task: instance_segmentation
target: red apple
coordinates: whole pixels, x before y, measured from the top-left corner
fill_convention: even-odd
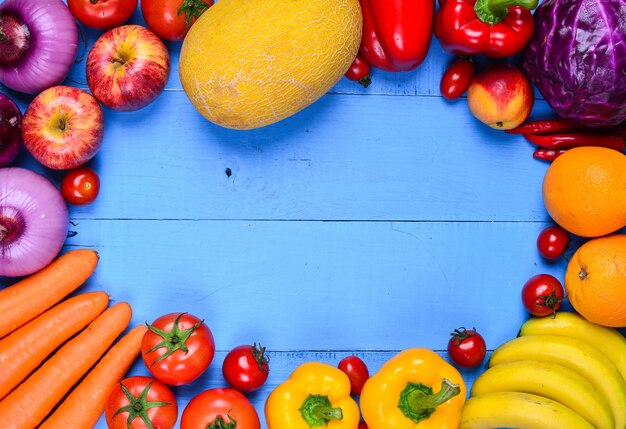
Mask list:
[[[164,88],[170,72],[170,60],[168,51],[163,43],[156,35],[146,28],[138,25],[126,25],[107,31],[97,40],[88,55],[86,73],[88,86],[93,94],[103,105],[112,109],[123,111],[132,111],[140,109],[151,103],[160,95]]]
[[[75,168],[83,164],[92,158],[101,147],[104,131],[104,120],[103,113],[97,101],[87,92],[74,87],[64,86],[55,86],[43,91],[29,104],[24,115],[22,123],[22,136],[25,146],[38,162],[49,168],[62,170]]]
[[[504,65],[496,65],[476,75],[472,81],[468,90],[468,104],[471,112],[477,119],[493,128],[504,130],[515,128],[527,119],[532,109],[534,101],[534,95],[531,83],[517,67]]]

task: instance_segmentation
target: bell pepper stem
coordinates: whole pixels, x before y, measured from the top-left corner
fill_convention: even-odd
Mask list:
[[[518,6],[530,10],[535,9],[538,5],[538,0],[477,0],[474,7],[477,16],[481,21],[492,25],[501,22],[507,16],[509,7],[514,6]]]
[[[435,412],[436,408],[460,393],[460,386],[446,379],[443,379],[441,388],[437,393],[433,393],[432,388],[421,383],[409,383],[401,393],[398,405],[404,416],[411,420],[416,424],[429,418],[431,414]]]
[[[303,403],[300,409],[301,416],[309,426],[311,428],[326,427],[329,421],[334,420],[343,420],[342,408],[333,407],[327,396],[319,395],[309,395]]]

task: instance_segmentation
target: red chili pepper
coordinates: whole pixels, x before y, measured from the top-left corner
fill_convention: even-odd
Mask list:
[[[523,136],[533,144],[540,147],[550,149],[566,149],[583,146],[593,146],[610,148],[620,151],[624,150],[625,146],[625,140],[616,136],[585,133],[571,133],[567,134],[553,134],[547,135],[527,134]]]
[[[432,35],[432,27],[435,5],[435,0],[360,0],[363,16],[363,33],[361,45],[361,51],[366,59],[373,66],[388,71],[407,71],[415,68],[422,63],[428,52]]]
[[[534,32],[534,22],[530,10],[537,8],[538,0],[440,0],[440,7],[435,17],[434,33],[445,50],[454,54],[466,55],[483,54],[490,57],[500,58],[510,56],[522,50]]]
[[[584,130],[586,127],[580,123],[569,119],[556,118],[554,119],[549,119],[529,121],[515,128],[509,130],[505,130],[505,133],[512,134],[550,134],[560,132]]]
[[[449,100],[457,99],[467,91],[474,75],[474,64],[470,60],[461,58],[453,62],[443,74],[440,83],[440,91],[443,97]]]
[[[555,150],[542,148],[537,150],[533,153],[533,157],[536,159],[547,161],[551,162],[559,156],[567,151],[566,149],[561,149]]]
[[[365,87],[368,87],[371,83],[371,77],[370,73],[371,69],[370,65],[360,52],[359,52],[348,70],[345,74],[348,79],[355,81],[361,84]]]

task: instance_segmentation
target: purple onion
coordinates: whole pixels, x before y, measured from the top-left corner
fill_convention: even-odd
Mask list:
[[[20,150],[21,144],[21,125],[22,115],[19,108],[12,99],[5,95],[0,93],[0,167],[4,167],[10,164],[17,156]]]
[[[67,6],[60,0],[5,0],[0,6],[0,82],[13,90],[33,94],[60,83],[65,79],[74,63],[79,41],[78,28],[72,15]]]
[[[29,275],[47,266],[59,253],[67,236],[69,219],[67,206],[59,190],[47,179],[41,175],[30,170],[14,167],[16,168],[0,168],[0,276],[7,276],[11,277]]]

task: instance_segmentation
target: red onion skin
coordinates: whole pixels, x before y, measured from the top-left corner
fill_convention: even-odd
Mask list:
[[[21,147],[21,127],[22,115],[20,110],[13,100],[0,92],[0,167],[4,167],[10,164],[18,155]]]
[[[62,0],[5,0],[0,6],[0,82],[14,90],[25,93],[33,94],[60,83],[65,79],[74,63],[79,41],[78,28],[72,14]]]
[[[69,222],[68,209],[59,190],[44,176],[23,168],[13,167],[11,168],[0,168],[0,276],[12,277],[29,275],[47,266],[59,253],[66,239]]]

